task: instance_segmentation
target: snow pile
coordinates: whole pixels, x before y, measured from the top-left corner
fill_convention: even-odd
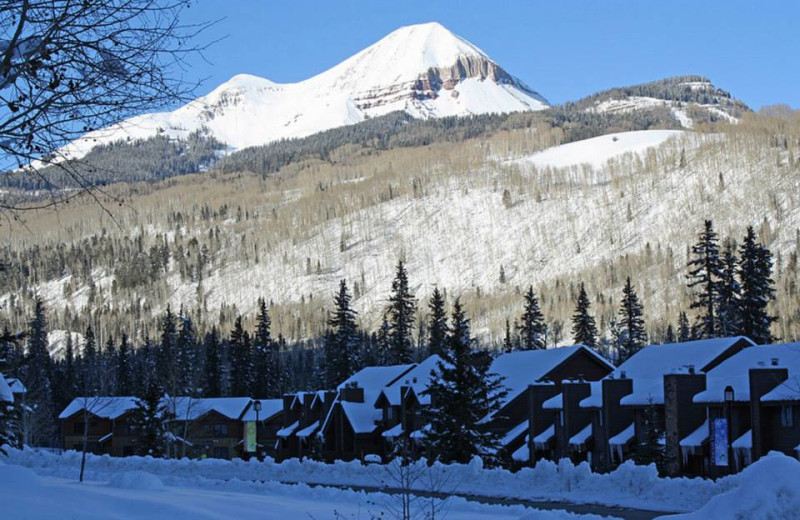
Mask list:
[[[108,483],[109,487],[124,489],[147,490],[160,490],[164,489],[164,484],[158,477],[149,473],[142,471],[130,471],[115,474]]]
[[[592,473],[587,463],[575,465],[565,459],[558,464],[542,460],[533,468],[526,468],[514,473],[505,470],[484,468],[477,461],[466,465],[443,465],[436,463],[431,469],[422,461],[418,469],[423,473],[435,471],[438,481],[448,483],[451,492],[468,495],[536,500],[564,500],[579,503],[592,503],[672,512],[679,511],[695,511],[716,495],[729,491],[736,484],[734,476],[714,482],[697,478],[659,478],[654,466],[636,466],[630,460],[609,474]],[[358,462],[342,462],[330,464],[306,460],[301,462],[295,459],[277,463],[269,459],[262,462],[255,460],[170,460],[139,457],[118,458],[90,455],[87,464],[87,479],[108,481],[115,473],[142,471],[158,476],[166,485],[181,485],[189,479],[203,479],[206,485],[214,487],[230,481],[256,483],[273,482],[357,486],[371,488],[396,487],[386,467],[379,465],[363,465]],[[68,452],[62,455],[30,450],[11,450],[8,458],[10,462],[32,468],[39,474],[73,479],[80,464],[80,453]],[[425,478],[415,484],[419,490],[426,490]]]
[[[40,486],[40,478],[34,472],[27,468],[15,465],[6,464],[0,461],[0,489],[7,492],[24,489],[34,489]]]
[[[660,517],[675,520],[800,520],[800,462],[779,452],[772,452],[767,456],[762,458],[754,464],[744,469],[742,473],[729,478],[736,480],[736,487],[713,498],[703,507],[692,513]]]

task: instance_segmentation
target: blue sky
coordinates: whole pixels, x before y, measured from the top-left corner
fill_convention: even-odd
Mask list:
[[[599,0],[505,1],[501,0],[425,1],[346,0],[335,1],[196,0],[187,12],[187,21],[223,18],[204,38],[227,36],[204,54],[210,63],[197,60],[187,73],[193,78],[207,78],[199,93],[204,93],[238,73],[250,73],[278,82],[295,82],[326,70],[401,26],[435,20],[487,52],[498,64],[555,103],[573,100],[605,88],[628,85],[686,73],[705,75],[753,108],[782,102],[800,108],[800,2],[793,0],[724,1],[710,0]]]

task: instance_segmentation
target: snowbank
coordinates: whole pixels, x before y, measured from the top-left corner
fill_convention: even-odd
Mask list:
[[[151,490],[160,490],[164,489],[164,484],[158,477],[149,473],[142,471],[132,471],[114,474],[107,486],[122,489]]]
[[[674,520],[738,520],[742,519],[753,520],[800,520],[800,462],[779,452],[772,452],[767,456],[762,458],[752,465],[743,470],[741,474],[732,477],[737,483],[734,488],[713,498],[703,507],[693,513],[666,516],[660,518]]]
[[[447,488],[441,491],[489,497],[503,497],[530,500],[555,500],[610,505],[673,512],[689,512],[700,508],[715,496],[733,489],[736,476],[716,481],[684,478],[659,478],[654,466],[637,466],[628,461],[609,474],[592,473],[587,464],[575,465],[565,460],[557,464],[549,461],[541,461],[533,468],[527,468],[515,473],[500,469],[485,469],[478,464],[460,465],[434,465],[430,470],[421,462],[420,471],[432,473],[439,482],[447,482]],[[386,467],[378,465],[363,465],[357,462],[342,462],[331,464],[309,461],[290,460],[278,463],[268,459],[263,462],[238,460],[169,460],[140,457],[117,458],[93,455],[88,458],[86,479],[108,481],[115,473],[141,471],[158,476],[167,486],[180,485],[187,479],[205,479],[208,484],[234,481],[255,483],[272,482],[361,486],[367,488],[396,487]],[[32,450],[19,451],[12,450],[7,460],[11,463],[28,467],[41,475],[75,478],[81,455],[73,451],[60,455]],[[417,489],[429,489],[424,478],[417,483]]]
[[[0,490],[7,491],[13,491],[23,489],[33,489],[39,487],[40,483],[39,477],[30,469],[14,465],[5,464],[0,461]]]

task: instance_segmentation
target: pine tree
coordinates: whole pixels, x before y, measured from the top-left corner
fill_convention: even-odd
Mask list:
[[[27,388],[26,401],[26,414],[24,440],[25,444],[34,446],[49,445],[54,442],[56,429],[53,388],[53,370],[52,361],[48,352],[47,323],[43,299],[36,297],[34,316],[30,323],[28,339],[28,347],[23,376],[24,381]]]
[[[197,346],[197,341],[196,334],[193,322],[189,316],[185,316],[182,309],[179,317],[180,325],[180,329],[177,336],[175,346],[176,353],[175,366],[177,391],[182,395],[186,395],[193,396],[197,395],[199,386],[197,369],[198,365]]]
[[[252,386],[252,358],[251,345],[249,334],[243,329],[242,317],[240,314],[236,319],[229,341],[229,347],[231,367],[231,394],[235,397],[243,397],[248,396]]]
[[[647,339],[642,317],[643,313],[642,306],[632,285],[630,277],[628,277],[623,291],[623,297],[619,314],[621,318],[621,331],[619,359],[620,364],[624,362],[639,351],[646,345]]]
[[[216,327],[212,327],[211,331],[207,333],[204,340],[205,358],[203,381],[202,385],[205,397],[222,397],[222,370],[221,347],[219,335]]]
[[[681,311],[679,315],[679,327],[678,342],[687,342],[692,340],[692,334],[688,318],[685,312]]]
[[[100,377],[99,362],[94,331],[90,324],[86,330],[84,337],[84,343],[79,382],[80,387],[79,391],[83,396],[96,395],[99,390],[99,381]]]
[[[376,337],[376,357],[375,361],[378,366],[387,366],[391,357],[390,348],[390,333],[391,329],[385,313],[382,319],[381,324]]]
[[[77,390],[78,383],[77,376],[76,363],[74,351],[74,345],[71,332],[68,332],[66,340],[64,362],[62,391],[65,392],[64,401],[70,401],[74,397]]]
[[[498,409],[506,393],[499,378],[489,372],[491,357],[485,352],[475,352],[470,334],[469,322],[457,298],[453,305],[451,328],[446,348],[436,369],[438,377],[432,377],[425,394],[430,396],[431,404],[424,413],[431,427],[425,434],[425,440],[431,452],[443,463],[467,463],[475,456],[483,456],[496,452],[499,442],[498,435],[481,431],[479,424],[488,414]]]
[[[532,286],[524,296],[524,311],[521,317],[519,329],[520,341],[519,349],[526,350],[545,349],[545,344],[546,326],[544,322],[544,317],[540,309],[539,303]]]
[[[429,306],[430,313],[428,331],[429,335],[428,342],[428,351],[430,355],[441,355],[442,351],[446,348],[447,332],[448,332],[447,319],[445,308],[445,301],[443,296],[437,287],[435,287],[429,302]]]
[[[735,335],[740,328],[739,306],[740,288],[737,278],[737,261],[734,251],[734,246],[730,241],[726,241],[721,263],[721,276],[719,282],[719,292],[717,296],[716,311],[718,326],[718,335],[724,337]]]
[[[8,455],[3,447],[8,446],[14,447],[18,446],[16,433],[17,429],[17,408],[14,403],[13,396],[3,374],[0,372],[0,455]],[[4,362],[6,357],[0,357],[0,362]]]
[[[137,455],[146,456],[161,457],[166,453],[167,442],[166,437],[167,430],[165,426],[167,418],[167,408],[164,404],[160,390],[153,381],[148,386],[144,394],[139,400],[136,407],[131,411],[129,420],[131,433],[134,440],[134,449]]]
[[[165,316],[162,318],[161,327],[161,340],[158,351],[156,369],[159,386],[169,394],[174,396],[180,393],[179,384],[176,372],[176,365],[177,321],[168,304]]]
[[[748,337],[758,344],[770,344],[774,339],[770,331],[772,323],[777,319],[768,313],[767,307],[775,297],[774,283],[771,277],[773,264],[771,252],[764,246],[757,242],[755,233],[752,227],[748,227],[746,235],[740,247],[740,256],[739,277],[741,284],[741,294],[739,310],[741,317],[740,334]]]
[[[334,299],[334,310],[329,319],[329,324],[330,331],[326,339],[326,355],[325,376],[327,388],[334,388],[360,368],[358,333],[355,320],[356,313],[350,306],[351,298],[345,280],[341,280],[339,290]]]
[[[589,314],[590,302],[586,293],[583,282],[581,283],[575,311],[573,318],[573,323],[572,332],[575,344],[582,344],[593,348],[597,348],[597,329],[594,317]]]
[[[100,377],[101,381],[100,386],[101,394],[105,396],[116,395],[117,382],[116,379],[117,374],[118,352],[113,337],[109,337],[107,341],[101,357],[100,368],[101,366],[101,373]]]
[[[508,319],[506,319],[505,328],[505,334],[503,344],[503,352],[508,353],[514,351],[514,342],[512,337],[511,332],[510,324]]]
[[[700,313],[698,317],[697,328],[697,335],[701,338],[709,338],[716,337],[719,329],[715,309],[719,296],[719,287],[722,276],[722,268],[719,251],[717,235],[714,231],[712,221],[706,219],[704,230],[699,236],[698,241],[691,249],[692,257],[689,262],[688,284],[689,288],[696,288],[693,294],[692,309],[698,309]]]
[[[665,334],[664,341],[665,344],[672,344],[676,342],[676,339],[674,331],[672,324],[668,324]]]
[[[413,349],[412,334],[414,323],[416,307],[413,296],[410,292],[407,273],[402,259],[398,264],[392,286],[392,292],[389,299],[390,345],[391,356],[387,364],[407,364],[413,362]]]
[[[130,347],[127,334],[123,333],[121,337],[116,369],[117,375],[117,395],[124,396],[130,396],[133,392],[133,384],[131,380],[132,371],[130,355],[131,357]]]
[[[277,346],[271,339],[271,321],[265,299],[261,298],[258,302],[258,314],[256,322],[256,331],[254,337],[254,353],[255,381],[256,395],[268,398],[277,398],[281,395],[280,391],[281,385],[280,379],[281,375],[279,365]]]

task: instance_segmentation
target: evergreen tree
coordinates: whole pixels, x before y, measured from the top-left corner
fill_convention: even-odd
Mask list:
[[[505,328],[505,334],[503,344],[503,350],[505,353],[509,353],[515,350],[514,347],[514,342],[512,337],[511,332],[510,324],[508,319],[506,319]]]
[[[651,403],[643,408],[641,425],[644,432],[644,436],[640,437],[637,443],[633,459],[637,464],[642,465],[655,464],[660,473],[664,475],[666,459],[665,442],[665,431],[663,418],[663,414],[659,412],[655,404]]]
[[[345,280],[341,280],[339,290],[334,299],[335,308],[329,319],[329,324],[330,331],[326,339],[326,355],[325,376],[327,388],[334,388],[359,369],[360,361],[357,329],[355,319],[356,313],[350,306],[351,298]]]
[[[480,431],[479,422],[498,408],[506,393],[499,378],[489,372],[491,358],[487,353],[474,350],[467,317],[461,307],[460,300],[456,299],[453,305],[450,333],[448,337],[447,346],[425,393],[431,397],[431,406],[425,410],[425,416],[431,427],[425,434],[425,440],[431,452],[443,463],[467,463],[475,456],[485,456],[496,451],[499,446],[499,436],[490,432]]]
[[[685,312],[681,311],[679,315],[679,327],[678,342],[687,342],[692,340],[692,334],[688,318]]]
[[[116,395],[117,384],[116,379],[117,374],[118,352],[113,337],[109,337],[101,357],[100,368],[101,366],[100,383],[101,394],[105,396]]]
[[[281,396],[280,390],[281,386],[280,377],[279,357],[276,344],[271,339],[271,320],[265,299],[261,298],[258,302],[258,314],[256,324],[256,332],[254,338],[254,356],[256,396],[262,396],[268,398],[277,398]]]
[[[222,370],[221,347],[219,335],[216,327],[212,327],[211,331],[207,333],[204,340],[205,360],[203,381],[202,385],[204,390],[204,397],[220,397],[222,394]]]
[[[28,346],[23,375],[23,380],[27,388],[26,399],[25,444],[34,446],[51,445],[55,440],[56,426],[54,406],[53,383],[53,365],[48,351],[47,328],[47,323],[43,299],[36,297],[34,316],[30,323],[28,338]]]
[[[90,324],[86,330],[84,337],[84,343],[79,382],[80,387],[79,390],[82,396],[96,395],[99,390],[99,382],[100,376],[99,363],[99,359],[94,331]]]
[[[197,395],[199,386],[198,377],[198,370],[197,339],[194,325],[192,319],[181,312],[179,317],[180,327],[175,343],[176,357],[175,362],[176,384],[177,391],[182,395],[186,395],[193,396]]]
[[[390,335],[391,329],[386,314],[383,315],[381,324],[376,337],[376,357],[375,361],[378,366],[384,366],[388,364],[391,357],[390,348]]]
[[[586,293],[583,282],[581,283],[575,311],[573,318],[573,324],[572,331],[575,344],[582,344],[593,348],[597,348],[597,329],[594,317],[589,314],[590,302]]]
[[[721,276],[719,282],[719,292],[717,297],[716,308],[718,327],[718,336],[725,337],[735,335],[740,328],[739,306],[740,288],[737,278],[737,261],[734,251],[734,246],[730,241],[726,241],[721,263]]]
[[[390,358],[387,364],[407,364],[413,362],[413,349],[412,334],[416,307],[413,296],[410,292],[407,273],[402,259],[398,264],[392,286],[392,292],[389,299],[390,339]]]
[[[671,344],[676,342],[676,338],[672,324],[668,324],[665,334],[664,341],[665,344]]]
[[[647,339],[643,319],[642,320],[643,313],[642,306],[632,285],[630,277],[628,277],[623,291],[623,297],[619,314],[621,318],[621,327],[620,350],[618,359],[620,364],[624,362],[639,351],[646,345]]]
[[[11,391],[5,379],[4,375],[0,372],[0,455],[8,455],[3,447],[9,446],[14,447],[18,446],[16,433],[18,426],[16,408]],[[6,357],[1,357],[0,362],[4,362]]]
[[[430,355],[441,355],[446,346],[448,328],[445,307],[445,301],[443,296],[437,287],[435,287],[429,303],[429,307],[430,313],[428,330],[429,334],[428,343],[428,351]]]
[[[236,320],[229,341],[229,347],[231,366],[231,394],[236,397],[243,397],[248,396],[252,387],[252,358],[251,345],[249,334],[244,330],[242,322],[241,314]]]
[[[117,395],[124,396],[129,396],[133,394],[133,384],[131,380],[132,371],[130,355],[131,357],[130,347],[127,334],[123,333],[121,337],[116,369]]]
[[[129,420],[131,433],[134,441],[134,449],[137,455],[146,456],[161,457],[166,453],[167,443],[166,435],[167,431],[165,424],[167,419],[167,408],[164,404],[161,393],[155,382],[150,382],[143,396],[139,399],[136,407],[131,411]]]
[[[174,396],[180,393],[179,383],[176,372],[176,365],[177,321],[168,304],[166,311],[161,323],[161,340],[158,351],[156,368],[157,372],[157,380],[160,387],[168,394]]]
[[[520,342],[519,349],[526,350],[545,349],[546,326],[544,322],[544,317],[540,309],[538,300],[531,285],[524,297],[524,310],[520,320],[519,332],[520,334]]]
[[[63,401],[67,402],[72,400],[75,395],[78,385],[76,365],[74,350],[74,345],[71,332],[68,332],[66,340],[64,361],[62,390],[65,394]]]
[[[712,220],[705,220],[704,231],[699,235],[698,242],[691,247],[692,256],[689,262],[688,284],[689,288],[695,288],[690,308],[699,310],[697,326],[697,336],[701,338],[709,338],[716,337],[718,332],[718,323],[715,308],[719,299],[720,283],[722,276],[722,266],[719,251],[717,234],[713,231]]]
[[[764,246],[757,242],[753,227],[748,227],[746,235],[740,247],[740,256],[739,277],[741,284],[741,294],[739,310],[741,317],[740,334],[748,337],[758,344],[770,344],[774,339],[770,331],[772,323],[777,319],[768,313],[767,306],[775,297],[774,283],[771,277],[773,264],[771,252]]]

